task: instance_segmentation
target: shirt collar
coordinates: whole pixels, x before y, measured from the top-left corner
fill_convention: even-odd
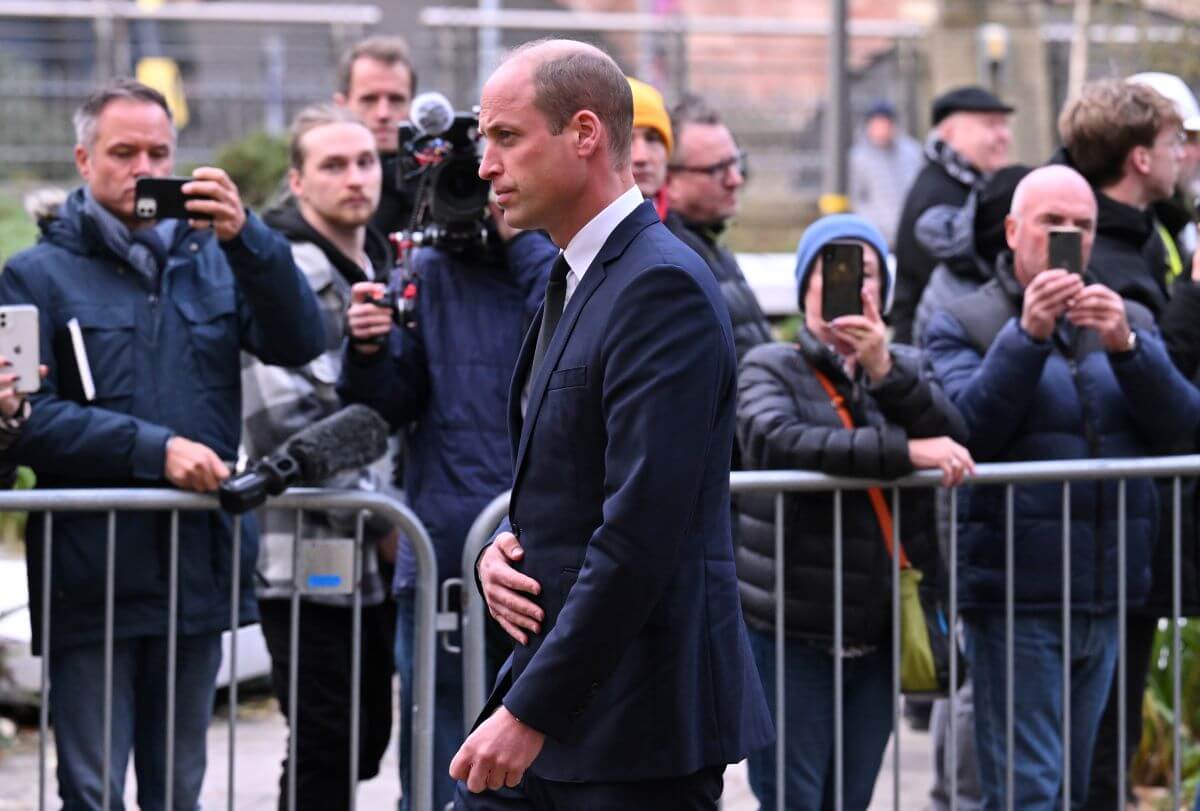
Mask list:
[[[573,275],[578,279],[582,277],[600,252],[608,238],[621,222],[643,202],[642,194],[636,185],[633,185],[588,222],[570,241],[563,252]]]

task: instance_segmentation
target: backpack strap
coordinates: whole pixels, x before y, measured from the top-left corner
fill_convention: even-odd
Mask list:
[[[867,492],[878,522],[889,556],[894,555],[892,543],[894,530],[892,517],[880,488],[872,487]],[[825,374],[814,367],[813,372],[829,397],[844,426],[849,430],[856,427],[846,406],[844,398]],[[899,549],[900,565],[904,570],[912,567],[901,545]]]

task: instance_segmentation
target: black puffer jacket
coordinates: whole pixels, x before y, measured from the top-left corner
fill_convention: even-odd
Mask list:
[[[769,324],[753,292],[741,271],[732,253],[717,242],[717,238],[723,228],[699,225],[686,220],[676,212],[669,212],[665,223],[669,230],[694,251],[708,264],[719,284],[730,313],[734,333],[735,349],[739,362],[749,350],[758,345],[772,340]]]
[[[1098,207],[1097,229],[1088,268],[1092,280],[1103,284],[1127,299],[1133,300],[1148,308],[1157,321],[1166,309],[1168,297],[1166,282],[1167,263],[1165,249],[1151,209],[1140,210],[1117,201],[1097,190],[1095,194]]]
[[[797,345],[775,343],[752,350],[743,361],[739,375],[738,429],[746,469],[811,470],[833,475],[890,479],[912,472],[907,439],[947,435],[965,442],[964,422],[936,385],[921,376],[919,354],[909,346],[892,346],[893,369],[878,386],[848,379],[838,358],[805,329],[801,331]],[[833,496],[827,493],[788,495],[785,508],[786,576],[786,629],[789,636],[821,640],[833,638]],[[846,491],[843,496],[844,643],[848,645],[882,644],[890,628],[891,562],[866,491]],[[768,631],[774,627],[774,494],[743,494],[737,566],[744,614],[750,626]],[[914,566],[936,580],[938,566],[932,491],[904,491],[901,502],[902,543]],[[820,369],[845,398],[857,428],[846,430],[813,369]]]
[[[971,192],[972,186],[950,175],[942,165],[928,161],[907,194],[897,230],[895,253],[897,267],[895,292],[889,322],[894,327],[894,337],[897,343],[908,344],[913,341],[913,326],[921,296],[939,260],[934,258],[916,237],[917,220],[932,206],[963,206]],[[961,276],[968,277],[975,272],[973,261],[969,254],[945,260],[953,272]]]

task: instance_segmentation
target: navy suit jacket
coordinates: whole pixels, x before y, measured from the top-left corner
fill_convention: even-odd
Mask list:
[[[568,781],[621,781],[687,775],[705,767],[737,761],[773,739],[772,723],[750,651],[740,608],[730,529],[729,469],[735,422],[736,364],[729,313],[710,269],[663,226],[651,205],[645,202],[617,226],[569,299],[543,364],[530,382],[526,416],[522,420],[521,399],[541,321],[539,312],[526,337],[510,391],[509,416],[516,457],[509,520],[525,551],[522,570],[542,584],[538,601],[545,612],[542,632],[514,650],[483,717],[501,702],[518,718],[547,735],[545,746],[530,770],[544,779]]]

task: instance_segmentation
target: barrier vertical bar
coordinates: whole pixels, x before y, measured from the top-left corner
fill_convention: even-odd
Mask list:
[[[104,666],[103,736],[102,753],[103,758],[102,777],[103,782],[102,795],[102,810],[108,811],[111,804],[111,759],[112,749],[114,640],[116,512],[109,509],[107,516],[106,558],[105,573]]]
[[[949,720],[948,729],[949,733],[948,740],[950,755],[950,811],[958,811],[958,770],[957,701],[958,675],[957,649],[958,641],[957,633],[958,615],[957,592],[957,545],[958,537],[957,505],[958,487],[950,489],[949,514],[950,529],[948,559],[949,557],[949,615],[948,619],[950,648],[948,706]]]
[[[178,615],[179,515],[178,510],[173,510],[170,517],[168,623],[166,720],[166,752],[164,809],[174,809],[174,775],[175,723]]]
[[[1127,770],[1126,765],[1127,737],[1126,733],[1127,711],[1126,687],[1127,683],[1127,659],[1126,655],[1127,635],[1126,613],[1127,601],[1127,587],[1126,482],[1123,478],[1118,484],[1118,663],[1117,679],[1118,715],[1118,760],[1117,785],[1118,811],[1122,811],[1125,807]]]
[[[357,516],[354,555],[354,580],[351,647],[351,692],[349,798],[349,808],[354,811],[357,801],[357,790],[360,750],[361,659],[363,552],[364,520],[365,513],[360,510]]]
[[[1071,811],[1071,659],[1071,628],[1072,606],[1071,579],[1071,538],[1070,483],[1065,480],[1062,484],[1062,585],[1063,604],[1062,613],[1062,733],[1063,769],[1063,811]]]
[[[51,635],[50,614],[51,610],[52,536],[53,512],[45,512],[43,522],[43,561],[42,584],[41,649],[41,674],[39,720],[39,764],[38,809],[42,811],[46,808],[46,792],[47,742],[49,731],[49,666]]]
[[[231,558],[231,585],[230,628],[231,634],[228,703],[229,710],[228,773],[227,811],[235,811],[236,782],[235,778],[236,756],[236,737],[238,706],[238,647],[237,643],[240,614],[240,568],[242,515],[233,515],[233,532]]]
[[[786,677],[785,658],[785,619],[784,538],[785,494],[781,491],[775,495],[775,570],[774,574],[775,620],[775,665],[776,739],[776,811],[786,811],[786,754],[785,681]]]
[[[901,641],[900,618],[901,605],[900,594],[900,521],[901,517],[899,488],[892,488],[892,514],[893,518],[891,563],[892,567],[892,655],[893,727],[893,810],[900,811],[901,737],[901,691],[900,668]]]
[[[843,761],[844,715],[843,620],[843,552],[842,499],[843,491],[839,488],[834,491],[834,688],[834,717],[835,811],[844,811],[844,765]]]
[[[1005,519],[1005,729],[1006,762],[1005,773],[1005,807],[1010,811],[1014,811],[1014,683],[1014,599],[1014,486],[1008,483],[1005,487],[1006,514]]]
[[[1172,541],[1172,652],[1173,672],[1172,676],[1173,688],[1173,743],[1172,786],[1173,808],[1179,808],[1182,776],[1181,743],[1182,690],[1181,677],[1181,631],[1180,627],[1181,607],[1181,478],[1177,476],[1173,477]]]
[[[299,549],[302,533],[303,511],[297,508],[292,551],[292,586],[290,612],[289,658],[289,681],[288,704],[289,732],[287,777],[288,811],[296,811],[298,739],[299,735],[298,702],[299,637],[300,623],[300,595],[302,585],[299,570]]]

